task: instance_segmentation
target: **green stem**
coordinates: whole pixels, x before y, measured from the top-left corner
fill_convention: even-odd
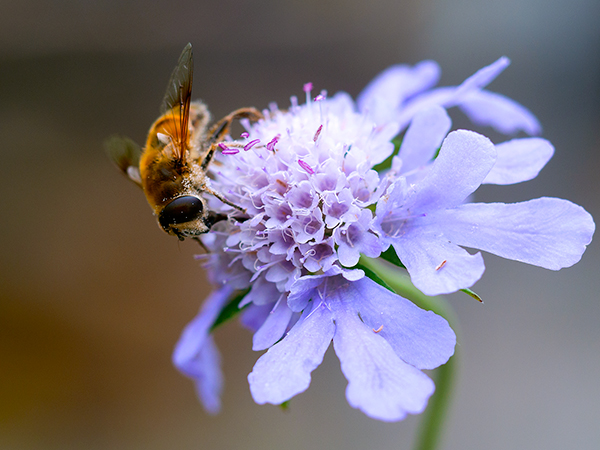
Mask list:
[[[418,430],[414,448],[416,450],[433,450],[439,447],[447,414],[451,401],[457,366],[457,351],[446,364],[436,369],[434,379],[436,386],[436,390],[430,399],[428,406],[422,417]]]
[[[422,417],[414,447],[415,450],[436,450],[440,442],[445,421],[450,403],[458,364],[457,351],[454,356],[444,365],[436,369],[434,376],[436,387],[436,391],[429,400],[428,406]],[[399,295],[412,301],[420,307],[427,310],[431,310],[446,318],[456,332],[457,320],[453,311],[445,300],[441,297],[430,297],[425,295],[413,286],[409,276],[394,266],[372,259],[362,258],[360,263],[377,274],[383,281]]]

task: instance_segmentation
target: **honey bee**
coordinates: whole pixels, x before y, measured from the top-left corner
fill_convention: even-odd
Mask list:
[[[255,122],[264,116],[254,108],[241,108],[224,117],[209,128],[210,114],[205,104],[199,101],[191,101],[193,74],[193,57],[191,44],[186,44],[170,79],[161,109],[161,115],[150,128],[145,147],[141,149],[136,143],[126,137],[114,136],[105,143],[109,155],[123,173],[142,188],[160,226],[165,232],[182,240],[187,237],[197,238],[201,234],[208,232],[213,224],[228,217],[208,209],[204,193],[210,194],[241,213],[245,213],[244,209],[231,202],[221,194],[211,189],[207,172],[215,152],[219,150],[219,144],[228,134],[233,120],[245,118]]]

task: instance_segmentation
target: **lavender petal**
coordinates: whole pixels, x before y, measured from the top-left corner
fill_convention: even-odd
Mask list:
[[[450,293],[470,287],[480,279],[485,269],[483,259],[480,253],[471,255],[465,250],[434,234],[424,233],[411,239],[392,244],[398,256],[407,269],[415,286],[425,294],[430,296]]]
[[[350,405],[359,409],[370,417],[385,421],[401,421],[408,413],[417,414],[425,409],[428,399],[435,389],[433,382],[423,373],[400,359],[387,341],[362,322],[357,314],[344,301],[335,301],[330,303],[336,320],[336,332],[333,338],[335,352],[340,359],[342,372],[348,381],[346,396]]]
[[[438,156],[432,165],[430,171],[419,184],[411,203],[417,205],[418,212],[423,213],[440,209],[453,207],[461,203],[480,186],[492,168],[496,158],[496,151],[492,143],[487,138],[472,131],[460,130],[450,133],[443,143]]]
[[[259,358],[248,377],[251,393],[256,403],[261,404],[267,403],[280,404],[307,389],[310,383],[311,373],[321,362],[334,334],[335,326],[331,312],[322,303],[315,307],[292,328],[285,338],[273,346]]]
[[[554,270],[570,266],[579,261],[586,247],[591,241],[595,228],[594,220],[583,208],[566,200],[546,197],[520,203],[510,204],[497,203],[487,204],[480,203],[466,204],[445,213],[444,224],[444,235],[456,244],[480,249],[507,258]]]
[[[461,110],[468,116],[470,120],[477,124],[487,126],[491,126],[500,132],[507,135],[514,134],[521,130],[530,135],[539,135],[541,132],[541,125],[537,119],[530,111],[520,104],[513,100],[500,94],[484,90],[471,92],[462,99],[458,105]]]
[[[497,154],[497,158],[493,168],[486,177],[483,184],[488,184],[507,185],[527,181],[536,177],[540,171],[551,158],[554,152],[554,148],[551,143],[544,139],[538,138],[526,138],[524,139],[515,139],[496,145]]]
[[[419,369],[433,369],[447,362],[449,358],[453,355],[456,342],[456,336],[446,320],[442,317],[430,311],[423,310],[410,301],[405,299],[383,287],[367,277],[352,283],[347,283],[339,300],[348,304],[347,308],[352,310],[361,317],[362,322],[387,341],[392,347],[395,353],[405,362]]]
[[[411,123],[403,139],[398,156],[402,161],[402,171],[405,173],[414,170],[431,162],[441,144],[451,127],[451,121],[444,108],[438,106],[434,106],[416,114]]]
[[[267,317],[263,324],[253,336],[253,350],[258,351],[266,349],[275,344],[283,335],[292,317],[292,310],[289,308],[285,299],[280,298]]]

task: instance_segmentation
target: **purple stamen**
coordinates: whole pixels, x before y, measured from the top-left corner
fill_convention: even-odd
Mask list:
[[[311,99],[310,94],[311,91],[313,86],[311,82],[304,84],[303,89],[305,93],[306,97],[306,103],[307,105],[311,103]]]
[[[242,137],[240,138],[244,138],[244,139],[249,137],[249,133],[247,132],[242,132],[240,136]]]
[[[320,125],[315,134],[313,138],[313,142],[314,140],[315,144],[322,130],[323,126],[324,125]]]
[[[325,99],[325,98],[322,94],[320,94],[318,95],[314,98],[315,103],[316,102],[321,101]]]
[[[298,164],[305,170],[310,174],[314,174],[315,173],[313,169],[307,163],[302,160],[298,160]]]
[[[226,145],[222,143],[218,143],[217,146],[221,149],[221,153],[225,155],[229,155],[239,153],[239,150],[234,148],[230,148],[226,146]]]
[[[278,133],[266,146],[267,150],[272,151],[274,151],[274,148],[278,141],[280,137],[280,136]]]
[[[244,151],[248,151],[249,150],[258,143],[261,141],[258,139],[256,139],[251,141],[244,146]]]

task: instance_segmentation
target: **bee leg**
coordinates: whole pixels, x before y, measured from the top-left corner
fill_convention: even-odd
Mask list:
[[[229,129],[233,121],[246,118],[253,122],[256,122],[264,117],[262,113],[255,108],[251,107],[241,108],[234,111],[220,120],[209,129],[210,142],[217,142],[223,139],[223,137],[229,133]]]
[[[228,219],[227,215],[222,214],[211,211],[210,210],[207,216],[203,221],[205,225],[210,229],[213,225],[220,221]],[[198,236],[195,236],[190,239],[197,241],[199,245],[203,248],[206,253],[210,253],[210,251]]]
[[[209,166],[214,155],[215,151],[218,147],[217,143],[212,143],[209,148],[209,149],[203,157],[201,164],[200,164],[202,171],[206,172]]]
[[[216,223],[223,220],[227,220],[227,215],[222,214],[214,212],[215,211],[209,211],[208,215],[204,220],[205,224],[210,228],[211,227]]]
[[[210,253],[209,249],[207,248],[199,237],[193,237],[192,239],[198,242],[198,243],[203,249],[207,254]]]
[[[214,125],[210,129],[208,133],[209,137],[208,142],[211,144],[209,149],[203,157],[201,167],[203,170],[207,170],[217,147],[216,143],[222,140],[229,132],[233,120],[246,118],[254,122],[259,120],[264,117],[262,113],[255,108],[248,107],[246,108],[241,108],[231,113],[220,120]]]
[[[231,202],[219,193],[205,186],[203,189],[205,193],[206,192],[214,196],[220,200],[222,202],[228,205],[245,214],[247,210]]]

